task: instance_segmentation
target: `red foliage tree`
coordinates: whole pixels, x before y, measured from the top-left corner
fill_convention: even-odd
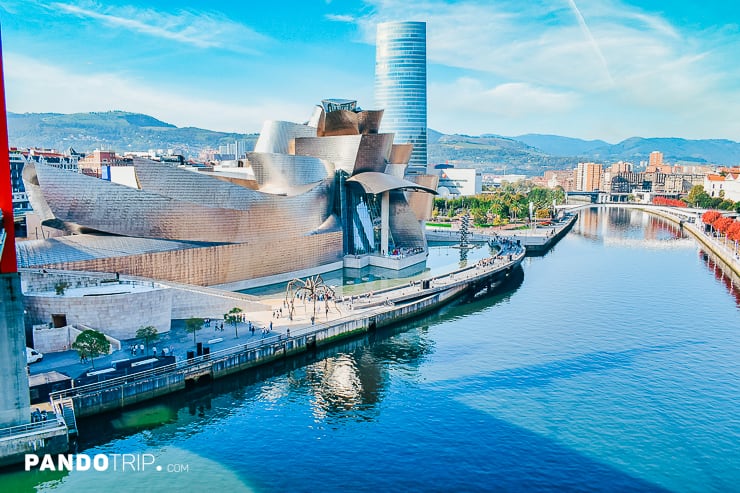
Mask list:
[[[719,211],[709,210],[711,211],[706,211],[702,216],[702,221],[706,224],[713,224],[720,216],[721,218],[721,214]]]
[[[721,216],[712,223],[714,229],[723,234],[725,234],[734,221],[732,218]]]
[[[652,203],[656,205],[675,207],[686,207],[687,205],[686,203],[680,200],[676,199],[669,198],[657,196],[652,199]]]
[[[728,228],[726,234],[728,239],[735,241],[740,241],[740,221],[735,220]]]

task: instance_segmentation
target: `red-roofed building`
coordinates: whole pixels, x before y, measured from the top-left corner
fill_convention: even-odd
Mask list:
[[[706,175],[704,182],[704,190],[712,197],[721,197],[736,202],[740,201],[740,174],[730,173],[724,176],[715,174]]]

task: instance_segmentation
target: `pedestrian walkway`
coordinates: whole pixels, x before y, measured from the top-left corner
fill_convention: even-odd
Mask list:
[[[293,336],[310,331],[314,326],[330,324],[339,320],[362,315],[363,311],[376,309],[382,305],[405,301],[422,296],[431,288],[438,291],[480,274],[483,270],[496,269],[511,260],[521,249],[517,243],[501,239],[498,255],[485,259],[486,261],[424,279],[414,280],[409,283],[351,296],[338,297],[327,302],[318,300],[315,304],[316,316],[314,318],[314,302],[296,300],[292,320],[284,298],[273,297],[260,299],[261,304],[271,307],[267,310],[244,313],[244,320],[237,323],[236,327],[222,319],[212,319],[194,334],[185,332],[185,320],[172,320],[170,331],[160,334],[158,339],[150,343],[148,348],[142,339],[121,340],[121,349],[108,355],[96,357],[93,361],[81,362],[75,350],[46,354],[41,362],[30,365],[30,374],[56,370],[75,378],[94,367],[98,369],[109,368],[116,361],[153,354],[156,346],[158,356],[163,356],[162,349],[168,347],[168,355],[175,356],[177,361],[185,360],[189,351],[196,351],[196,343],[201,343],[203,348],[208,348],[210,354],[247,344],[253,344],[264,339],[273,341],[277,338]],[[143,344],[145,348],[144,353],[139,349],[132,355],[131,346]],[[248,328],[250,324],[255,328],[252,332]]]

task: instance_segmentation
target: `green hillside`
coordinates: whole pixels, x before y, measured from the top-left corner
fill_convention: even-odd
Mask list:
[[[513,137],[486,134],[478,136],[460,135],[448,135],[428,129],[428,157],[431,164],[449,163],[459,167],[475,167],[486,171],[515,174],[540,175],[546,170],[574,168],[579,161],[592,161],[607,164],[621,160],[630,161],[636,165],[647,160],[651,151],[663,151],[665,162],[728,165],[740,165],[740,144],[729,140],[690,140],[674,138],[631,138],[613,145],[602,141],[592,141],[548,135],[525,135]],[[180,128],[147,115],[116,111],[95,113],[59,114],[53,113],[31,114],[8,114],[9,140],[13,147],[45,147],[64,151],[71,147],[80,152],[88,152],[95,149],[111,149],[120,152],[156,149],[172,149],[187,156],[195,157],[203,148],[213,148],[239,140],[247,140],[247,149],[253,148],[258,135],[218,132],[191,127]]]
[[[218,148],[220,144],[232,143],[236,140],[246,140],[253,145],[257,135],[218,132],[190,127],[180,128],[147,115],[116,111],[105,112],[66,114],[47,113],[35,114],[8,114],[9,142],[12,147],[40,147],[66,150],[71,147],[80,152],[85,152],[97,149],[112,149],[119,152],[155,149],[175,149],[188,155],[196,155],[203,148]]]

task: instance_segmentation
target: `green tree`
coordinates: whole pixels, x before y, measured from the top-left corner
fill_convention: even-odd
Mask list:
[[[520,206],[518,202],[514,202],[509,205],[509,211],[513,219],[516,220],[521,212],[522,211],[522,207]]]
[[[157,330],[154,326],[149,326],[143,327],[142,325],[137,331],[135,336],[139,339],[143,339],[145,341],[146,349],[146,354],[148,354],[148,349],[149,343],[154,341],[159,338],[159,334]]]
[[[204,319],[202,318],[192,317],[185,320],[185,331],[188,333],[193,333],[194,345],[196,344],[196,333],[203,328]]]
[[[472,218],[473,216],[473,221],[476,226],[484,226],[486,223],[486,211],[478,207],[471,210]]]
[[[234,326],[236,338],[238,338],[238,323],[241,319],[241,315],[243,311],[241,308],[233,307],[228,313],[224,315],[224,321],[233,325]]]
[[[712,198],[705,192],[703,185],[695,185],[689,192],[686,198],[687,203],[691,206],[696,207],[696,206],[703,207],[706,202]]]
[[[64,281],[60,281],[55,284],[55,291],[56,295],[64,295],[65,291],[69,286],[70,288],[70,284]]]
[[[733,210],[735,205],[733,201],[726,199],[724,199],[718,206],[719,209],[724,210]]]
[[[89,356],[94,369],[94,358],[102,354],[107,354],[110,350],[110,343],[103,333],[88,328],[79,334],[72,345],[72,348],[77,351],[81,358]]]

